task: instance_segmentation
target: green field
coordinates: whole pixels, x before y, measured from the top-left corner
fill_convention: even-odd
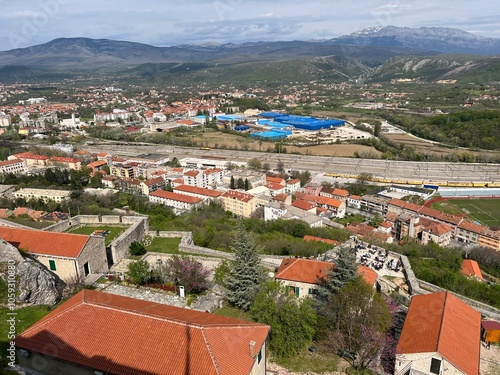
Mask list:
[[[155,237],[152,241],[150,245],[145,248],[149,252],[165,253],[174,254],[181,254],[178,249],[181,238],[169,238]]]
[[[74,229],[70,229],[67,233],[89,235],[93,233],[94,231],[99,230],[108,231],[109,233],[105,237],[105,241],[106,247],[117,237],[128,228],[124,226],[83,226]]]
[[[475,220],[487,226],[496,228],[500,227],[500,199],[453,199],[451,200],[437,202],[443,208],[445,201],[448,205],[445,207],[452,209],[458,210],[462,213],[466,214]],[[455,214],[458,212],[449,212],[441,209],[441,211]],[[431,206],[439,210],[440,208],[434,206],[434,204]]]

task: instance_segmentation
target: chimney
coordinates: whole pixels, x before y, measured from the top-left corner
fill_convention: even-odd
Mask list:
[[[249,352],[251,357],[254,358],[256,357],[255,346],[256,348],[256,342],[252,340],[249,343]]]

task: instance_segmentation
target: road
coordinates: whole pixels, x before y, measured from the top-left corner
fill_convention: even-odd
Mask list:
[[[204,150],[193,148],[165,145],[155,145],[151,144],[143,145],[118,145],[107,143],[85,146],[86,150],[93,153],[105,151],[115,155],[128,157],[146,153],[152,153],[165,154],[180,159],[186,157],[197,157],[210,156],[223,157],[230,161],[246,162],[250,159],[256,157],[260,159],[262,163],[268,163],[271,168],[275,168],[279,161],[283,162],[284,168],[303,171],[307,169],[311,174],[324,173],[333,173],[358,175],[365,172],[384,179],[421,180],[430,181],[491,182],[500,182],[500,164],[464,163],[435,162],[394,161],[388,160],[366,159],[288,154],[264,153],[260,152],[225,150]]]

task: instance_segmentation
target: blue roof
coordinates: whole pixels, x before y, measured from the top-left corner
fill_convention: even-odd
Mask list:
[[[320,119],[313,117],[291,115],[272,112],[263,112],[258,115],[265,118],[270,118],[277,122],[288,125],[292,126],[299,129],[312,130],[326,129],[327,128],[344,126],[346,121],[335,119]]]
[[[243,120],[244,118],[244,116],[238,115],[220,115],[215,117],[217,117],[217,120],[224,121],[228,121]]]
[[[292,132],[291,131],[271,130],[273,131],[259,132],[255,132],[249,135],[252,137],[257,138],[266,138],[274,140],[277,139],[282,139],[287,137],[287,136],[292,134]]]

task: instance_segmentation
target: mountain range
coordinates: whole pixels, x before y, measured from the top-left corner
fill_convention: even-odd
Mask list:
[[[133,42],[83,38],[60,38],[41,45],[0,52],[0,82],[51,80],[64,77],[93,76],[112,76],[119,80],[134,82],[152,78],[156,81],[187,82],[257,81],[278,82],[285,80],[308,81],[315,79],[327,79],[333,81],[355,80],[361,77],[368,80],[384,81],[397,77],[419,78],[425,80],[462,78],[466,80],[481,76],[483,80],[491,80],[498,70],[499,62],[493,55],[500,54],[500,39],[486,38],[459,30],[446,28],[411,28],[388,26],[387,27],[366,29],[330,40],[319,41],[260,42],[236,44],[232,43],[226,44],[182,45],[170,47],[159,47]],[[480,75],[477,70],[490,70],[492,74]]]

